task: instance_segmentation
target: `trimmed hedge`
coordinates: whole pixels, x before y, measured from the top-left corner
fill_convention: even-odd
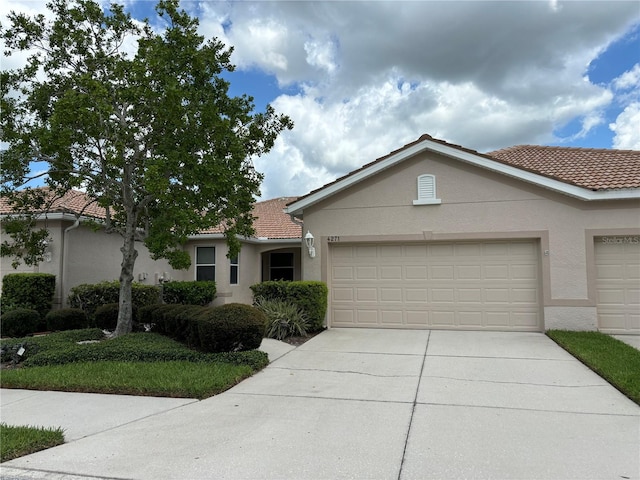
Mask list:
[[[87,328],[88,324],[88,320],[87,316],[83,310],[74,308],[64,308],[66,309],[53,310],[48,313],[45,318],[48,331],[61,331]]]
[[[153,324],[152,331],[171,337],[201,351],[209,353],[249,350],[258,348],[262,340],[266,322],[266,318],[263,313],[254,307],[242,304],[229,304],[217,307],[204,307],[196,305],[155,305],[142,308],[139,315],[139,322]]]
[[[266,321],[265,315],[255,307],[246,304],[233,303],[207,309],[192,319],[197,326],[198,348],[206,353],[240,351],[257,349],[260,345],[263,337]]]
[[[162,298],[165,303],[170,304],[195,305],[205,306],[209,304],[214,300],[216,292],[216,283],[212,281],[173,281],[162,284]]]
[[[0,321],[0,329],[3,337],[21,337],[36,332],[41,319],[40,314],[35,309],[17,308],[2,315]]]
[[[277,299],[294,303],[307,315],[309,328],[307,332],[312,333],[322,330],[327,309],[328,289],[324,282],[316,281],[268,281],[250,286],[255,298],[261,297],[267,300]]]
[[[90,320],[95,321],[95,313],[98,308],[104,304],[119,303],[119,291],[120,285],[119,281],[108,282],[93,284],[82,284],[72,288],[68,300],[68,305],[73,308],[80,308],[85,311]],[[132,303],[134,309],[138,309],[144,306],[154,304],[160,303],[160,289],[156,286],[132,283]]]
[[[16,308],[26,308],[36,310],[42,319],[51,309],[53,296],[55,292],[55,275],[43,273],[15,273],[4,275],[2,283],[2,314]]]

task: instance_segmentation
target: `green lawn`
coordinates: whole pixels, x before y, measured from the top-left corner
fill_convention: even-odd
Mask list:
[[[193,350],[169,338],[153,333],[133,333],[107,341],[99,328],[55,333],[44,336],[2,340],[2,361],[7,363],[20,357],[18,368],[3,369],[0,379],[0,387],[42,390],[176,397],[203,399],[224,391],[268,365],[268,357],[264,352],[254,351],[207,354]],[[1,424],[2,462],[63,443],[62,431],[58,429],[39,429]],[[98,341],[95,343],[77,344],[84,341]],[[22,356],[15,355],[20,349]]]
[[[635,348],[608,335],[597,332],[583,332],[556,330],[550,330],[546,334],[562,347],[610,383],[640,406],[640,351]]]
[[[42,428],[19,426],[8,426],[4,423],[0,423],[0,462],[4,462],[21,456],[26,455],[64,443],[63,431],[58,428]]]

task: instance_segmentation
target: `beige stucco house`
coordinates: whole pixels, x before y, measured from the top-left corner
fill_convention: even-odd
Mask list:
[[[231,259],[227,258],[228,249],[220,228],[214,228],[191,237],[184,248],[191,253],[192,263],[188,270],[173,270],[165,260],[153,261],[142,242],[135,245],[139,252],[134,271],[135,281],[144,284],[157,284],[170,280],[215,280],[217,289],[215,304],[236,302],[243,303],[252,303],[253,299],[250,286],[261,281],[274,279],[301,280],[301,261],[300,248],[301,226],[293,222],[290,216],[284,212],[285,205],[296,198],[284,197],[256,203],[253,208],[255,237],[241,239],[242,248],[238,257]],[[104,210],[94,205],[83,192],[71,191],[55,201],[45,214],[40,215],[39,225],[49,229],[51,240],[48,244],[44,261],[35,266],[20,265],[17,269],[12,268],[10,258],[2,258],[0,266],[1,277],[8,273],[21,272],[41,272],[56,274],[56,292],[53,306],[64,306],[72,287],[77,285],[118,279],[120,272],[122,238],[116,234],[108,234],[101,230],[95,231],[85,224],[84,220],[100,220],[105,218]],[[0,216],[11,214],[11,208],[4,199],[0,199]]]
[[[556,328],[600,331],[614,333],[640,333],[640,152],[532,146],[515,147],[484,154],[426,136],[288,204],[287,212],[304,222],[304,231],[315,237],[315,257],[311,257],[303,246],[303,279],[327,281],[330,293],[327,323],[329,327],[472,329],[534,331]]]
[[[218,293],[215,303],[252,302],[251,285],[268,279],[323,280],[329,287],[328,327],[471,329],[531,331],[559,328],[640,334],[640,152],[556,147],[519,146],[484,154],[426,136],[300,198],[280,198],[254,204],[256,237],[243,238],[239,258],[227,259],[227,248],[219,228],[192,236],[185,247],[191,254],[193,264],[188,271],[173,271],[165,261],[153,261],[141,244],[134,277],[141,283],[156,284],[165,280],[216,280]],[[41,219],[53,236],[46,260],[37,266],[18,270],[47,272],[57,275],[56,302],[62,306],[72,286],[119,278],[121,237],[93,231],[76,220],[79,214],[100,220],[105,213],[94,207],[84,208],[89,200],[80,192],[70,192]],[[13,271],[7,258],[1,260],[2,275]],[[9,213],[9,207],[0,201],[0,215]]]

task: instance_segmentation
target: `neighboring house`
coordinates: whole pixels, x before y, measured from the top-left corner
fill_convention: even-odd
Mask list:
[[[468,329],[535,331],[558,328],[623,333],[640,333],[640,152],[593,149],[529,146],[520,146],[483,154],[424,135],[415,141],[288,204],[287,212],[304,222],[304,230],[315,238],[313,259],[303,245],[303,279],[327,281],[330,293],[327,321],[329,327]]]
[[[191,237],[184,248],[191,252],[192,264],[188,270],[173,270],[165,260],[153,261],[142,243],[137,244],[139,255],[135,263],[134,280],[144,284],[156,284],[170,280],[216,280],[217,290],[215,304],[236,302],[252,303],[251,285],[271,279],[299,280],[301,276],[301,261],[300,248],[301,226],[293,222],[290,216],[284,213],[285,205],[296,198],[284,197],[256,203],[253,210],[256,237],[242,238],[242,248],[238,258],[227,259],[227,247],[220,229],[212,229]],[[118,279],[120,272],[122,236],[93,230],[81,222],[75,222],[79,214],[82,219],[100,220],[105,218],[105,211],[91,203],[89,198],[82,192],[70,191],[62,198],[55,201],[45,214],[41,215],[37,225],[48,228],[52,240],[48,245],[44,261],[35,266],[22,265],[14,270],[10,258],[1,258],[1,276],[14,272],[38,272],[55,274],[57,278],[54,306],[64,306],[71,287],[84,283],[92,283]],[[11,209],[5,199],[0,199],[0,216],[11,214]]]

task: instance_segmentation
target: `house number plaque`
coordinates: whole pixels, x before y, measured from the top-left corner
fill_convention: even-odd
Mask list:
[[[328,242],[338,242],[340,241],[340,237],[338,236],[328,236]]]

